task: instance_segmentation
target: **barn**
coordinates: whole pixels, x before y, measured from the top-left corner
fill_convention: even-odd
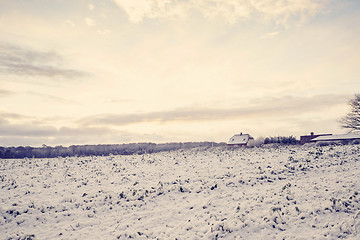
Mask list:
[[[227,144],[227,145],[232,146],[251,146],[253,144],[254,140],[254,139],[250,134],[246,134],[240,133],[241,134],[236,134],[230,138]]]
[[[350,133],[343,134],[339,134],[329,135],[319,136],[315,138],[311,139],[311,142],[328,141],[345,141],[360,140],[360,133],[358,132],[348,132]]]

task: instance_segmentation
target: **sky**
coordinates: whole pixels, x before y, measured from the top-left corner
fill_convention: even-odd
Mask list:
[[[348,101],[360,90],[360,1],[354,0],[125,0],[0,0],[0,146],[23,146],[95,144],[117,144],[135,142],[168,142],[207,141],[226,142],[234,134],[242,132],[251,134],[255,138],[270,136],[298,136],[311,133],[345,133],[338,122],[349,110]]]

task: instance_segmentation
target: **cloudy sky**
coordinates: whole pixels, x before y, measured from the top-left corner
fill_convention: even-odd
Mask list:
[[[347,100],[360,91],[360,1],[354,0],[126,0],[0,0],[0,146],[43,145],[98,144],[136,142],[226,141],[234,134],[240,132],[249,133],[255,137],[266,136],[299,136],[312,131],[319,133],[345,133],[337,121],[348,112]]]

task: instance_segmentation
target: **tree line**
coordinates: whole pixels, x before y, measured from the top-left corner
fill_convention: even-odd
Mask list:
[[[20,146],[18,147],[0,147],[0,158],[4,159],[21,158],[48,158],[61,157],[84,156],[96,156],[101,155],[105,156],[110,155],[127,155],[138,154],[153,153],[163,151],[169,151],[181,149],[187,149],[201,147],[223,146],[226,143],[204,142],[187,142],[181,143],[163,143],[159,144],[153,143],[131,143],[125,144],[93,145],[73,145],[68,147],[58,146],[53,147],[45,145],[41,147]]]
[[[296,137],[292,136],[279,136],[275,137],[271,136],[273,137],[266,137],[264,140],[264,144],[276,143],[283,144],[290,144],[288,145],[300,144],[300,140],[297,140]]]

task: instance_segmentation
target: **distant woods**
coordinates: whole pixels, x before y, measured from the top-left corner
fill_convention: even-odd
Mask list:
[[[59,146],[53,147],[45,145],[41,147],[31,147],[27,146],[13,147],[0,147],[0,158],[6,159],[17,158],[47,158],[62,157],[83,156],[87,156],[116,155],[127,155],[138,154],[153,153],[163,151],[167,151],[200,147],[208,147],[225,145],[225,143],[203,142],[186,142],[184,143],[165,143],[161,144],[149,143],[133,143],[127,144],[105,145],[74,145],[67,147]]]
[[[74,145],[67,147],[59,146],[53,147],[45,145],[41,147],[20,146],[18,147],[0,147],[0,159],[41,158],[72,157],[75,156],[97,156],[120,155],[125,155],[140,154],[153,153],[165,151],[170,151],[182,149],[199,148],[222,147],[220,146],[226,147],[227,143],[203,142],[187,142],[181,143],[163,143],[159,144],[151,143],[134,143],[124,144],[102,145]],[[278,136],[276,137],[272,137],[260,138],[256,141],[259,143],[254,145],[258,147],[264,144],[271,144],[271,143],[287,145],[292,144],[300,144],[299,140],[292,136],[287,137],[285,136]],[[229,147],[233,149],[235,147]]]

